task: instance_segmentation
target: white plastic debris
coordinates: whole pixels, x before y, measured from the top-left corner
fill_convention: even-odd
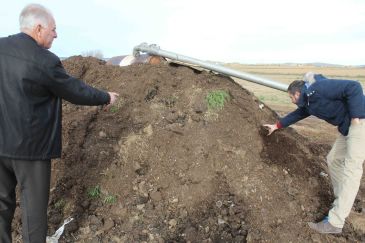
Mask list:
[[[327,177],[329,175],[327,174],[326,173],[322,171],[321,173],[320,171],[320,176],[325,177]]]
[[[54,235],[50,236],[47,236],[46,243],[58,243],[59,238],[60,238],[63,233],[65,225],[66,225],[72,221],[73,219],[74,218],[70,217],[66,219],[61,227],[56,231]]]
[[[259,107],[261,109],[265,108],[264,107],[264,104],[260,104]]]

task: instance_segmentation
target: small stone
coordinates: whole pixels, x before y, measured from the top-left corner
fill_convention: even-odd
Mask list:
[[[114,227],[114,221],[112,219],[108,219],[104,221],[104,224],[103,229],[106,231],[108,231]]]
[[[89,218],[90,225],[102,226],[100,225],[102,225],[102,221],[96,216],[94,215],[90,215]]]
[[[177,220],[175,219],[171,219],[169,222],[169,226],[170,228],[175,227],[176,227],[177,224]]]
[[[223,204],[222,201],[218,200],[216,203],[216,206],[219,208],[221,208]]]
[[[87,227],[80,228],[79,230],[82,235],[87,235],[91,233],[91,230],[89,226],[85,226]]]
[[[275,174],[276,173],[278,172],[278,168],[277,167],[273,167],[272,170]]]
[[[136,172],[142,168],[139,162],[135,161],[137,162],[134,162],[133,166],[135,171],[136,171]]]
[[[208,233],[209,233],[210,230],[209,226],[206,226],[205,228],[205,232]]]
[[[218,225],[221,225],[226,223],[226,221],[220,218],[218,218]]]
[[[150,241],[154,241],[155,238],[153,234],[149,233],[148,232],[148,237]]]
[[[143,131],[149,138],[153,133],[153,129],[151,124],[148,125],[148,126],[143,129]]]
[[[138,186],[138,190],[141,195],[148,196],[146,183],[147,182],[144,181],[140,182]]]
[[[178,218],[185,218],[189,215],[188,214],[187,210],[183,209],[180,211],[180,217]]]
[[[103,131],[100,131],[99,133],[99,137],[104,138],[108,135]]]
[[[150,193],[150,197],[153,201],[158,202],[160,202],[162,200],[162,196],[160,192],[158,191],[154,191]]]
[[[179,202],[178,198],[173,198],[169,201],[172,203],[178,203]]]
[[[137,204],[137,209],[140,210],[144,209],[145,208],[145,204],[139,204],[138,206]]]

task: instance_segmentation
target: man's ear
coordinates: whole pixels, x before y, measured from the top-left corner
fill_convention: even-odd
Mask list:
[[[295,91],[295,97],[300,97],[300,92],[299,91]]]
[[[36,29],[34,29],[36,34],[38,35],[41,31],[42,27],[39,23],[35,28]]]

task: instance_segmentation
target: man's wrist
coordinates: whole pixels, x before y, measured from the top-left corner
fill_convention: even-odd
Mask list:
[[[277,129],[281,129],[282,127],[282,125],[279,121],[275,124]]]
[[[359,124],[360,123],[360,119],[358,118],[352,118],[351,120],[351,124]]]

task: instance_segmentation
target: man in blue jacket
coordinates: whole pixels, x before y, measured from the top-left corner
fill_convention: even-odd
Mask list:
[[[297,80],[291,83],[288,88],[288,93],[293,103],[297,105],[297,109],[281,119],[275,124],[267,124],[263,125],[269,130],[268,136],[276,130],[290,125],[311,115],[315,116],[326,121],[331,124],[337,126],[340,133],[327,157],[327,162],[334,192],[335,199],[327,217],[319,223],[309,223],[310,228],[320,233],[341,233],[346,219],[350,213],[351,209],[356,197],[359,188],[363,170],[362,166],[365,159],[365,99],[362,87],[359,82],[350,80],[329,79],[319,74],[308,73],[305,77],[306,81]]]
[[[113,104],[119,94],[112,92],[107,92],[93,88],[83,82],[68,75],[65,71],[59,58],[48,50],[52,45],[53,40],[57,37],[55,21],[50,11],[40,5],[32,4],[25,7],[21,13],[19,18],[21,33],[4,38],[0,38],[0,243],[11,243],[11,225],[16,205],[16,197],[15,188],[18,183],[21,193],[22,221],[23,243],[46,243],[47,223],[47,210],[49,194],[51,166],[50,159],[61,157],[61,147],[62,99],[81,105],[96,105]]]

